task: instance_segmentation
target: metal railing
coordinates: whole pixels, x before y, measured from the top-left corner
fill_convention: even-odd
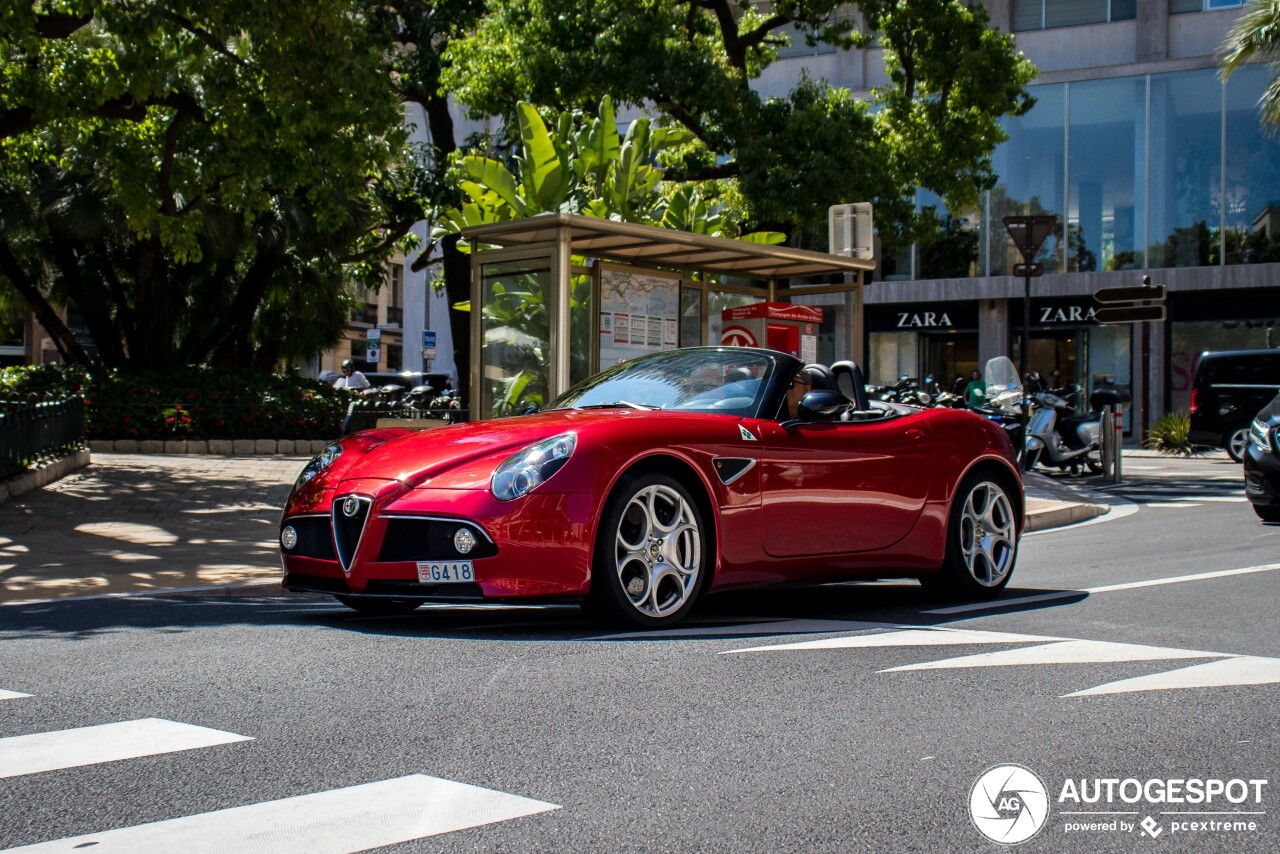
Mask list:
[[[76,396],[40,401],[32,397],[0,400],[0,479],[25,471],[29,466],[74,452],[85,445],[85,414],[83,397]]]

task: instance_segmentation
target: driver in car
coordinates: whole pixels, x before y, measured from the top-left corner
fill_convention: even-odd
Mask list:
[[[798,408],[801,400],[805,394],[811,390],[812,381],[807,371],[801,370],[794,375],[787,390],[786,399],[788,418],[793,419],[798,418]]]

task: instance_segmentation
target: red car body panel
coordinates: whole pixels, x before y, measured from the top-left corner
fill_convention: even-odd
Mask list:
[[[344,594],[368,593],[381,584],[417,584],[417,562],[458,556],[424,554],[412,560],[381,558],[391,524],[400,519],[471,523],[496,547],[496,554],[473,559],[478,599],[574,599],[588,593],[599,522],[617,482],[639,466],[659,466],[681,478],[703,505],[715,559],[709,590],[776,582],[922,576],[937,571],[944,557],[948,516],[954,492],[967,471],[978,465],[999,466],[1016,485],[1017,513],[1023,515],[1021,482],[1009,443],[999,427],[969,412],[942,409],[915,411],[871,423],[809,422],[785,426],[776,420],[702,412],[618,410],[568,410],[449,426],[427,431],[379,430],[344,438],[342,455],[289,497],[281,526],[311,518],[316,526],[327,525],[336,504],[352,494],[369,498],[372,504],[347,568],[337,560],[336,537],[312,555],[283,552],[286,586]],[[504,502],[491,493],[490,480],[497,465],[531,444],[567,432],[577,434],[576,449],[561,469],[522,498]],[[725,484],[716,461],[750,460],[745,472]],[[461,587],[419,588],[406,595],[455,597]]]

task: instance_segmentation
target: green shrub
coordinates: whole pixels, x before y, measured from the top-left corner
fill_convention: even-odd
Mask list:
[[[41,397],[80,393],[85,398],[88,439],[328,439],[340,436],[341,424],[351,396],[316,380],[290,375],[268,375],[226,371],[203,366],[144,371],[123,371],[72,366],[35,366],[0,369],[0,398],[12,395]]]
[[[1163,454],[1189,457],[1204,453],[1209,449],[1191,443],[1188,438],[1190,427],[1190,417],[1188,412],[1174,411],[1166,414],[1155,421],[1148,432],[1144,445],[1147,449],[1156,450]]]

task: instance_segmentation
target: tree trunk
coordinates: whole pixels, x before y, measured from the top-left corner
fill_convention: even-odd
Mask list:
[[[89,366],[93,364],[88,354],[41,292],[35,282],[29,278],[7,244],[0,240],[0,271],[23,298],[34,314],[36,319],[49,334],[64,361]]]

